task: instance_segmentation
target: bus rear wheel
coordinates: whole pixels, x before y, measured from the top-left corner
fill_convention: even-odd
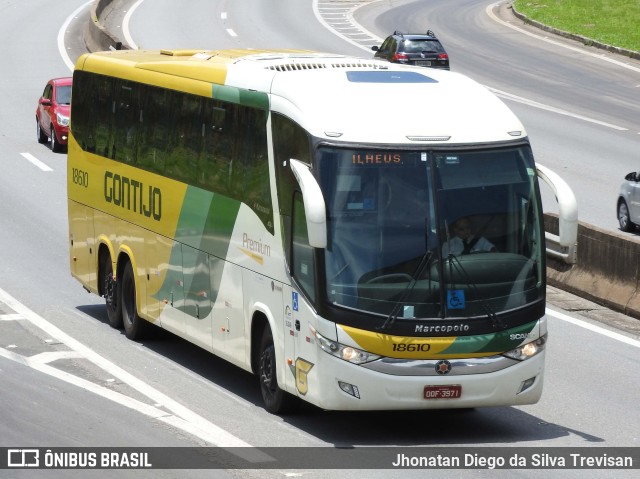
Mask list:
[[[131,262],[127,262],[121,279],[120,296],[121,300],[122,320],[124,327],[126,337],[131,340],[142,339],[148,334],[151,324],[145,320],[139,317],[137,310],[136,292],[135,279]]]
[[[118,283],[114,280],[112,263],[109,254],[103,254],[101,264],[102,291],[105,301],[109,323],[113,328],[118,329],[122,328],[123,324],[122,315],[122,310],[120,304],[120,293]]]
[[[277,381],[276,356],[272,333],[268,325],[264,330],[260,344],[260,350],[258,368],[258,373],[262,396],[267,411],[274,414],[284,414],[292,412],[298,407],[299,403],[298,399],[280,388]]]

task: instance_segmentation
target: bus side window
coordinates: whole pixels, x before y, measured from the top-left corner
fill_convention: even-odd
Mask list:
[[[138,163],[140,167],[153,172],[164,173],[165,157],[164,153],[166,146],[167,138],[171,131],[170,124],[166,113],[170,107],[170,92],[155,87],[145,86],[149,90],[146,96],[147,101],[145,105],[141,105],[142,110],[142,132],[138,150]]]
[[[116,92],[117,96],[115,105],[114,121],[113,156],[115,160],[130,164],[135,163],[137,154],[136,149],[136,140],[139,118],[138,91],[135,84],[131,82],[119,82]]]
[[[97,122],[91,120],[91,116],[98,103],[98,94],[95,85],[94,77],[80,70],[74,71],[73,82],[73,119],[74,123],[70,125],[73,134],[82,149],[92,153],[96,153],[95,136]]]
[[[309,243],[303,199],[300,192],[296,192],[293,201],[292,242],[292,269],[293,275],[311,301],[315,302],[315,274],[314,251]]]
[[[266,133],[266,111],[259,109],[236,105],[234,108],[235,112],[234,131],[237,139],[234,145],[233,163],[231,173],[231,186],[234,196],[250,207],[262,221],[270,232],[273,232],[273,213],[271,207],[271,198]]]
[[[203,145],[198,170],[198,183],[209,190],[228,196],[229,192],[229,168],[230,164],[228,148],[225,146],[232,131],[226,125],[226,106],[215,100],[210,99],[205,102],[203,110]]]
[[[310,141],[308,135],[304,129],[288,118],[276,113],[272,113],[272,126],[276,174],[276,180],[278,184],[278,198],[280,214],[287,216],[291,216],[291,203],[294,190],[297,186],[297,181],[294,176],[289,163],[290,158],[296,159],[305,163],[310,163]]]
[[[111,127],[113,112],[112,102],[113,92],[112,92],[114,80],[106,77],[96,77],[95,86],[97,94],[95,98],[96,103],[92,107],[90,111],[93,117],[97,119],[95,130],[95,151],[100,155],[110,157]]]
[[[276,176],[279,212],[283,218],[282,224],[284,237],[285,258],[290,259],[292,254],[291,249],[292,243],[291,239],[293,218],[292,214],[294,193],[298,187],[298,183],[290,166],[290,159],[294,158],[310,164],[310,141],[306,131],[293,121],[277,113],[271,113],[271,120]],[[290,271],[294,273],[293,265],[289,264]]]
[[[201,99],[194,95],[174,93],[173,95],[171,112],[167,112],[167,116],[173,117],[168,135],[169,143],[167,149],[165,174],[170,177],[193,185],[196,179],[200,150],[203,134],[201,120]]]

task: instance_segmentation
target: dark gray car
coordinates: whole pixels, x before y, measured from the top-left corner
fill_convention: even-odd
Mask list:
[[[410,34],[397,31],[385,39],[381,46],[373,46],[372,49],[375,53],[373,58],[386,60],[390,62],[404,64],[429,67],[450,70],[449,57],[441,43],[436,37],[432,30],[428,30],[426,34]]]

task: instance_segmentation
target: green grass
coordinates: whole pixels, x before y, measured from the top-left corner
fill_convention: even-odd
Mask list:
[[[513,4],[518,11],[531,19],[573,34],[577,34],[602,43],[634,51],[640,51],[640,0],[514,0]]]

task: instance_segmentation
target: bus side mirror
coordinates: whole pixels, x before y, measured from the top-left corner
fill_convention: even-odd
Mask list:
[[[555,195],[559,208],[559,235],[555,235],[549,232],[545,232],[545,236],[547,245],[547,253],[552,256],[557,257],[569,264],[575,264],[577,260],[577,247],[578,215],[577,202],[575,196],[569,186],[561,177],[551,170],[537,163],[537,176],[550,186]]]
[[[300,186],[302,193],[305,213],[310,246],[317,248],[326,248],[327,244],[326,211],[324,198],[321,190],[316,180],[311,173],[308,166],[296,159],[290,159],[290,166]]]

